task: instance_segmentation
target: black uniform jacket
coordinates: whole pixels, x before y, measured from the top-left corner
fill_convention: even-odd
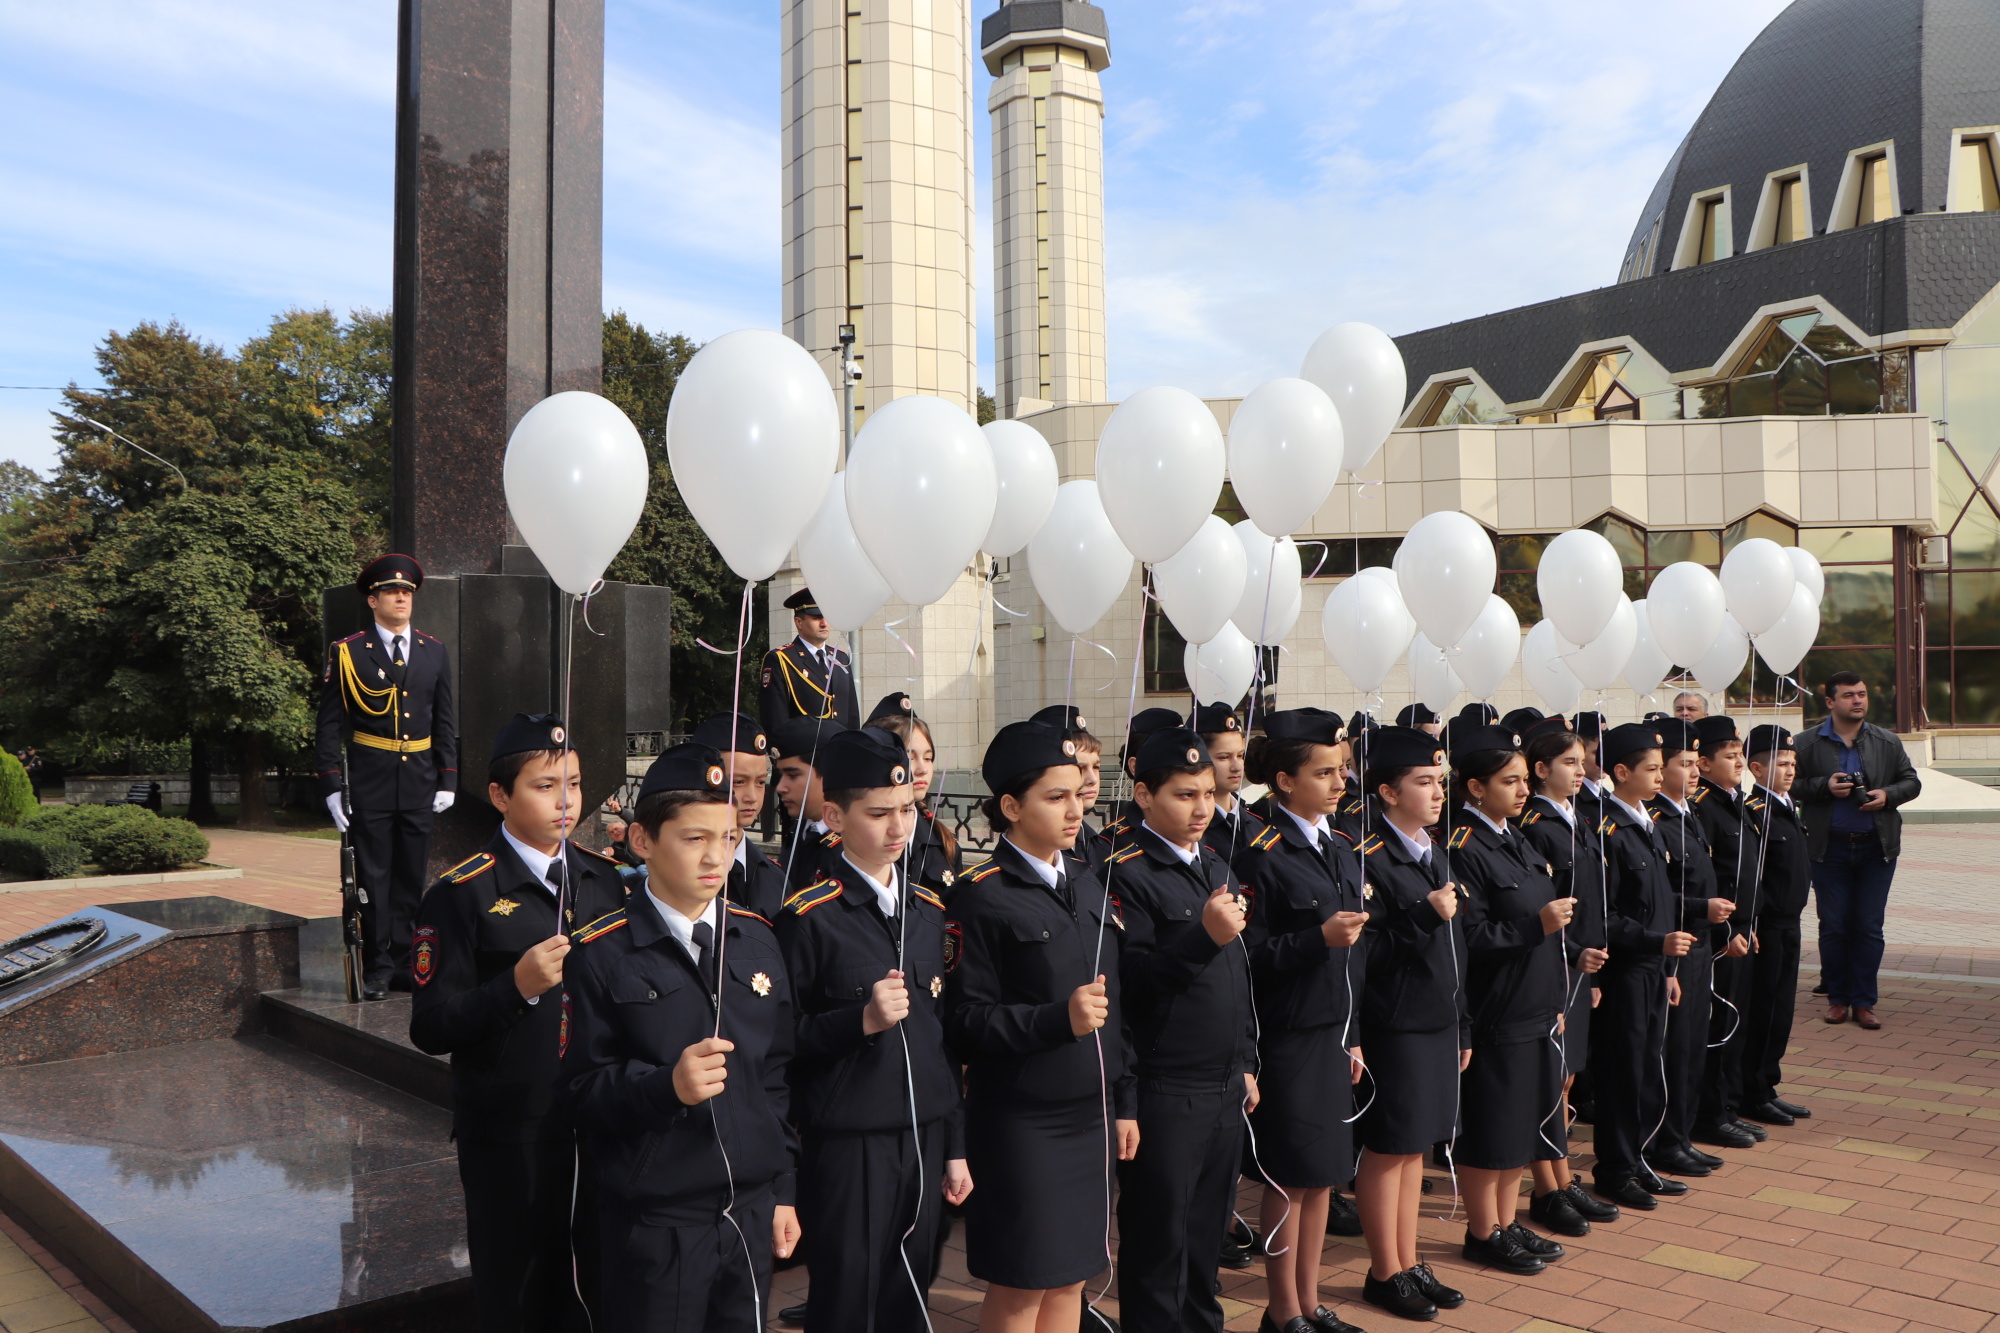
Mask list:
[[[1476,814],[1460,810],[1460,823],[1448,838],[1453,875],[1463,891],[1460,920],[1469,960],[1466,985],[1474,1050],[1487,1043],[1506,1044],[1550,1037],[1558,1014],[1566,1007],[1568,980],[1560,933],[1546,933],[1539,913],[1560,896],[1547,858],[1519,830],[1510,827],[1504,837]]]
[[[1573,797],[1573,805],[1578,813],[1580,821],[1586,820],[1594,826],[1600,825],[1609,812],[1612,803],[1595,782],[1586,779]]]
[[[1357,845],[1365,838],[1368,822],[1368,804],[1357,789],[1351,789],[1343,797],[1338,808],[1331,821],[1335,829]]]
[[[787,897],[821,879],[841,862],[841,836],[830,829],[815,831],[809,825],[796,828],[793,839],[785,844],[785,853],[779,860],[787,882]]]
[[[721,1036],[732,1042],[725,1091],[696,1107],[681,1104],[673,1084],[673,1069],[687,1047],[716,1034],[716,998],[706,989],[690,953],[667,927],[647,892],[634,892],[627,908],[583,927],[567,963],[568,1032],[563,1055],[564,1091],[597,1173],[601,1201],[614,1214],[668,1226],[713,1224],[729,1196],[731,1177],[739,1194],[771,1184],[775,1203],[793,1203],[797,1143],[789,1123],[788,1067],[794,1043],[793,997],[771,924],[745,909],[725,904],[720,913]]]
[[[911,1130],[911,1094],[919,1124],[951,1117],[948,1157],[963,1157],[958,1065],[946,1049],[943,1023],[944,905],[931,890],[916,884],[906,898],[902,921],[883,915],[874,889],[843,857],[838,870],[788,899],[776,925],[795,999],[795,1053],[791,1069],[794,1117],[802,1129],[839,1132]],[[899,1026],[871,1035],[863,1031],[863,1014],[874,984],[899,967],[905,974],[911,1009]]]
[[[557,1105],[560,1029],[564,990],[560,983],[530,1005],[515,985],[512,971],[524,951],[558,933],[555,894],[529,871],[498,830],[484,850],[444,874],[420,900],[411,952],[414,987],[409,1035],[412,1043],[427,1054],[451,1056],[455,1135],[475,1141],[526,1141],[569,1132],[568,1116]],[[566,930],[619,909],[625,897],[616,862],[571,844],[568,853],[571,898]]]
[[[1414,860],[1400,835],[1380,816],[1364,842],[1367,910],[1368,980],[1362,1011],[1363,1041],[1370,1032],[1432,1032],[1457,1026],[1462,1050],[1469,1047],[1469,1015],[1462,983],[1468,965],[1462,932],[1437,914],[1426,896],[1451,881],[1445,846],[1435,841],[1425,862]]]
[[[1677,929],[1696,935],[1696,949],[1706,945],[1719,949],[1726,946],[1732,928],[1726,923],[1711,923],[1708,911],[1709,899],[1720,897],[1714,860],[1714,848],[1691,800],[1686,814],[1671,800],[1661,795],[1648,803],[1655,820],[1655,832],[1666,855],[1668,880],[1676,899]]]
[[[1704,778],[1690,800],[1711,849],[1718,895],[1735,902],[1739,899],[1738,875],[1753,876],[1755,871],[1743,867],[1743,799],[1741,795]]]
[[[962,856],[955,842],[951,852],[947,853],[943,836],[934,813],[919,808],[905,860],[909,878],[940,895],[947,893],[956,883],[963,868]]]
[[[1751,874],[1761,858],[1761,882],[1754,904],[1739,904],[1739,910],[1754,911],[1758,919],[1798,919],[1809,899],[1811,870],[1807,840],[1807,826],[1796,800],[1789,804],[1760,786],[1745,803],[1746,877]]]
[[[767,733],[783,721],[797,717],[829,719],[849,729],[859,728],[860,720],[850,655],[829,645],[834,662],[832,683],[827,682],[828,672],[796,636],[790,642],[766,652],[762,663],[760,687],[760,718]]]
[[[1240,943],[1218,946],[1201,923],[1206,904],[1216,889],[1241,890],[1224,859],[1198,843],[1194,862],[1186,862],[1154,831],[1142,824],[1112,858],[1115,889],[1125,928],[1120,966],[1125,1010],[1140,1077],[1220,1082],[1255,1068],[1256,1048],[1248,950]]]
[[[1365,889],[1355,845],[1335,832],[1333,854],[1324,856],[1295,820],[1275,809],[1271,820],[1254,840],[1244,879],[1252,895],[1251,920],[1244,937],[1251,956],[1260,1021],[1275,1030],[1299,1030],[1340,1024],[1347,1034],[1346,1046],[1360,1044],[1353,1011],[1366,986],[1366,948],[1362,945],[1337,949],[1327,946],[1321,924],[1340,911],[1365,911]]]
[[[782,866],[746,837],[744,841],[744,860],[740,865],[733,862],[726,881],[725,894],[729,900],[773,922],[790,892]]]
[[[1677,903],[1667,866],[1665,848],[1659,843],[1651,816],[1639,821],[1619,802],[1605,800],[1605,815],[1599,825],[1606,859],[1609,905],[1606,931],[1610,960],[1606,967],[1662,964],[1665,935],[1677,929]]]
[[[992,858],[970,869],[957,887],[946,923],[946,1030],[955,1051],[966,1064],[969,1095],[1052,1103],[1099,1096],[1108,1082],[1119,1119],[1136,1116],[1136,1092],[1125,1024],[1120,969],[1123,928],[1117,904],[1079,858],[1062,856],[1065,896],[1048,887],[1028,864],[1025,855],[1003,838]],[[1073,1035],[1068,1010],[1070,994],[1104,974],[1111,1008],[1099,1042]]]
[[[1574,826],[1548,797],[1533,795],[1519,820],[1519,829],[1528,844],[1550,864],[1557,896],[1577,899],[1571,923],[1562,935],[1570,966],[1575,969],[1585,948],[1606,949],[1605,920],[1606,916],[1605,863],[1599,824],[1578,816]],[[1596,974],[1577,973],[1570,981],[1573,987],[1580,978],[1591,987],[1597,985]]]
[[[315,764],[323,797],[341,791],[343,731],[378,740],[391,748],[372,746],[365,741],[348,742],[346,771],[350,802],[355,811],[428,810],[436,792],[458,790],[458,746],[448,654],[440,640],[413,628],[409,630],[401,682],[376,629],[371,629],[334,642],[329,648],[317,716]]]
[[[1239,881],[1246,879],[1244,870],[1251,857],[1250,844],[1266,827],[1265,821],[1240,800],[1235,801],[1231,812],[1226,814],[1218,807],[1202,836],[1202,844],[1224,861]]]

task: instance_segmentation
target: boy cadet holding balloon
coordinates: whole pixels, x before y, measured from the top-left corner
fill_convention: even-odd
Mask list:
[[[824,805],[823,784],[815,766],[818,749],[846,727],[831,719],[791,718],[779,723],[768,736],[778,771],[777,787],[780,803],[792,826],[784,848],[783,867],[789,891],[793,892],[819,879],[828,856],[837,857],[840,838],[818,815]]]

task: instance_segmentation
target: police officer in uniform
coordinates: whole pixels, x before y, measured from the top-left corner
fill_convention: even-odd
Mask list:
[[[766,653],[761,668],[760,715],[767,732],[775,733],[783,721],[794,718],[828,719],[849,730],[861,725],[851,658],[830,642],[831,627],[807,588],[800,588],[782,604],[794,612],[795,639]]]
[[[322,791],[337,827],[351,836],[358,880],[369,900],[363,912],[364,998],[379,1001],[392,983],[407,985],[412,926],[425,882],[429,845],[436,815],[451,807],[458,784],[457,745],[449,660],[443,643],[410,625],[414,595],[424,579],[421,567],[409,556],[390,554],[369,563],[355,581],[373,613],[371,628],[336,641],[329,649],[317,719],[316,767]],[[343,764],[342,731],[350,735]]]
[[[564,961],[573,925],[618,910],[625,896],[615,862],[566,841],[578,807],[577,760],[556,717],[517,715],[496,737],[490,767],[490,797],[504,822],[482,851],[446,872],[423,898],[414,935],[411,1043],[431,1055],[450,1055],[455,1139],[465,1202],[475,1310],[480,1333],[528,1333],[585,1326],[572,1279],[572,1200],[576,1171],[575,1138],[569,1113],[557,1103]],[[576,1279],[586,1293],[596,1291],[595,1219],[586,1197],[575,1222]]]

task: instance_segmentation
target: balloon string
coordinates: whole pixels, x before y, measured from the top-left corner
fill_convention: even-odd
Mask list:
[[[589,620],[590,599],[604,588],[606,581],[600,577],[580,596],[582,621],[586,630],[596,637],[606,637],[605,632],[596,631]]]
[[[1074,655],[1075,644],[1079,642],[1103,652],[1115,662],[1119,661],[1118,654],[1104,645],[1080,636],[1073,636],[1071,651],[1071,682],[1068,693],[1070,697],[1065,699],[1067,705],[1073,698]],[[1094,688],[1092,692],[1101,692],[1109,688],[1116,682],[1108,679],[1104,684]],[[1143,653],[1144,638],[1142,634],[1140,638],[1141,652]]]
[[[1297,547],[1309,546],[1317,546],[1322,550],[1320,559],[1311,572],[1302,576],[1308,580],[1317,577],[1330,555],[1330,544],[1324,541],[1313,540],[1304,542],[1294,542]],[[1359,572],[1358,559],[1359,536],[1356,537],[1357,552],[1357,573]],[[1274,538],[1274,550],[1277,543]]]
[[[1016,611],[999,602],[996,596],[992,595],[989,588],[989,597],[996,608],[1010,615],[1024,619],[1027,613]]]
[[[884,630],[912,657],[914,674],[905,678],[913,683],[921,680],[922,662],[919,652],[901,636],[896,633],[894,628],[909,618],[905,616],[893,621],[885,622]]]

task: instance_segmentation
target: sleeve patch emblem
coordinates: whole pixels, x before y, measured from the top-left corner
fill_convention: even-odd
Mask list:
[[[413,978],[419,986],[427,986],[436,974],[438,941],[435,927],[424,926],[415,931],[412,953]]]
[[[572,1016],[572,1002],[570,996],[565,992],[562,1001],[561,1013],[558,1036],[558,1055],[560,1060],[566,1053],[570,1036]]]
[[[943,963],[947,974],[955,970],[962,956],[963,950],[962,928],[957,921],[946,921],[942,944]]]

